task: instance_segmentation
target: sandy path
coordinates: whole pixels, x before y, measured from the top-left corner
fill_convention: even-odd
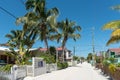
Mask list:
[[[54,71],[53,72],[41,75],[34,78],[32,77],[27,77],[23,80],[108,80],[108,78],[102,75],[99,70],[95,70],[91,65],[85,62],[83,64],[79,64],[75,67],[70,67],[66,69],[62,70]]]

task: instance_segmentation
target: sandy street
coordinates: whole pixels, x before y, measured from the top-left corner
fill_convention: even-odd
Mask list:
[[[45,74],[32,78],[34,77],[27,77],[23,80],[109,80],[108,77],[106,77],[99,72],[101,71],[94,69],[96,68],[94,68],[89,64],[85,62],[83,64],[79,64],[75,67],[70,67],[66,69],[55,71],[54,71],[50,73]]]

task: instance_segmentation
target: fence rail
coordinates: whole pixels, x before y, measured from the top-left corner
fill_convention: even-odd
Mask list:
[[[39,58],[33,58],[32,62],[33,60],[32,65],[21,66],[13,65],[15,66],[11,67],[11,71],[7,72],[3,71],[0,70],[0,80],[23,80],[24,77],[29,76],[33,76],[34,77],[39,75],[44,74],[47,72],[49,72],[57,70],[57,64],[46,64],[45,60],[44,62],[43,59]]]
[[[57,64],[46,64],[46,72],[56,71],[57,69]]]
[[[9,72],[1,71],[0,72],[0,80],[12,80],[12,75],[10,71]]]

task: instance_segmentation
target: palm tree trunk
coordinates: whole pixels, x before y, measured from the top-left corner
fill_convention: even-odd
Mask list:
[[[63,63],[65,59],[64,54],[65,56],[65,45],[67,40],[67,36],[65,36],[62,43],[62,47],[63,53],[62,52],[63,59]]]
[[[45,42],[45,46],[47,49],[48,52],[48,42],[46,36],[44,42]]]
[[[63,61],[64,63],[65,57],[64,59],[65,51],[65,45],[63,45],[62,48],[63,52],[62,53]]]
[[[63,54],[62,52],[63,56],[62,54],[63,58],[63,63],[64,61],[64,55],[65,53],[64,52],[65,50],[63,46]]]

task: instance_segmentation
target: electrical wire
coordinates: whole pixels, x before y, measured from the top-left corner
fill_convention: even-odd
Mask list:
[[[22,0],[19,1],[24,5],[24,1]]]
[[[8,11],[2,7],[0,6],[1,11],[2,10],[14,18],[17,19],[17,17]]]

